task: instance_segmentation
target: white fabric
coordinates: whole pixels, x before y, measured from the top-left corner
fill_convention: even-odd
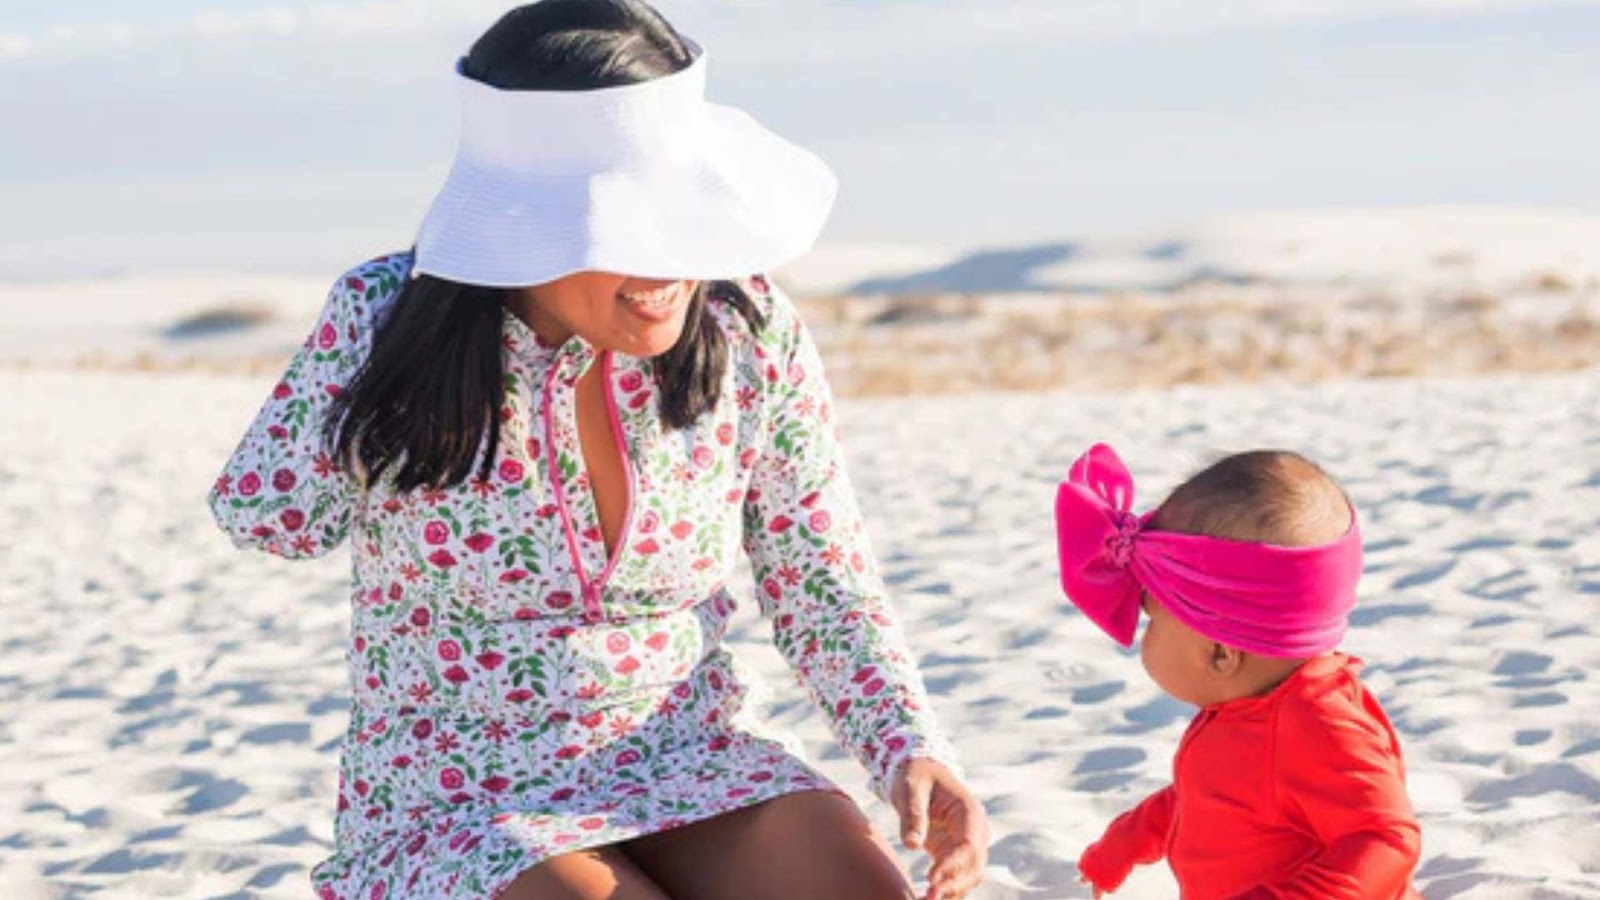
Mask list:
[[[577,271],[601,271],[650,278],[725,279],[765,272],[808,251],[820,232],[835,199],[837,180],[822,160],[772,133],[742,111],[705,101],[706,56],[697,47],[695,61],[678,73],[639,84],[587,91],[503,91],[457,73],[463,103],[462,134],[454,166],[419,230],[415,271],[474,285],[512,287],[542,284]]]

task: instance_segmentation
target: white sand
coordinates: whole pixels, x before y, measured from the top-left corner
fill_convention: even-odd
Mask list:
[[[1370,661],[1370,681],[1386,703],[1410,752],[1412,793],[1425,825],[1425,860],[1417,879],[1430,898],[1600,898],[1600,418],[1600,372],[1574,376],[1445,383],[1389,383],[1089,397],[1049,395],[848,402],[843,412],[858,488],[938,706],[995,821],[994,868],[982,899],[1079,897],[1071,860],[1113,815],[1162,783],[1188,710],[1158,694],[1138,665],[1062,604],[1056,588],[1049,513],[1054,484],[1074,453],[1095,438],[1119,444],[1147,488],[1147,501],[1216,452],[1272,443],[1310,451],[1345,480],[1364,513],[1371,542],[1362,608],[1347,648]],[[344,727],[345,553],[303,564],[237,553],[211,525],[202,494],[271,380],[0,372],[0,610],[0,894],[11,900],[100,892],[113,897],[307,896],[306,868],[328,850],[336,739]],[[798,729],[824,769],[864,797],[862,775],[830,744],[822,720],[788,682],[753,613],[744,613],[738,649],[775,678],[774,716]],[[1118,896],[1172,897],[1171,876],[1151,868]]]

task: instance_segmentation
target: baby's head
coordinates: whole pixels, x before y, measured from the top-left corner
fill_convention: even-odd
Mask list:
[[[1258,450],[1229,456],[1182,483],[1157,509],[1145,526],[1149,531],[1195,535],[1283,547],[1319,547],[1337,542],[1352,529],[1353,511],[1346,494],[1319,466],[1304,457],[1288,451]],[[1305,660],[1250,653],[1203,635],[1177,619],[1146,591],[1142,603],[1149,620],[1141,645],[1141,657],[1146,670],[1161,688],[1182,701],[1202,706],[1259,694],[1277,685]]]

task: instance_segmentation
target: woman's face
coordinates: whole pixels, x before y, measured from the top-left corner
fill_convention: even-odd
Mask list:
[[[579,272],[542,285],[524,289],[519,295],[520,312],[536,333],[550,343],[559,344],[576,334],[601,351],[610,350],[641,358],[658,356],[675,345],[684,328],[686,315],[699,282],[647,279],[602,272]]]

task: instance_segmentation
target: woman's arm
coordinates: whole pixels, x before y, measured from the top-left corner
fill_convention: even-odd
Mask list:
[[[332,287],[317,323],[254,418],[206,498],[216,523],[239,548],[252,548],[288,558],[316,558],[333,550],[346,536],[355,499],[360,492],[357,480],[325,452],[322,429],[324,416],[332,402],[354,376],[370,349],[373,302],[397,293],[403,273],[379,260],[347,273]]]
[[[774,642],[831,721],[836,736],[870,772],[873,791],[886,800],[897,768],[912,757],[934,757],[954,769],[953,752],[940,736],[918,670],[892,611],[846,471],[828,387],[816,347],[789,299],[771,288],[769,321],[758,345],[755,361],[767,395],[766,426],[745,504],[744,543],[752,563],[764,613],[774,622]]]

